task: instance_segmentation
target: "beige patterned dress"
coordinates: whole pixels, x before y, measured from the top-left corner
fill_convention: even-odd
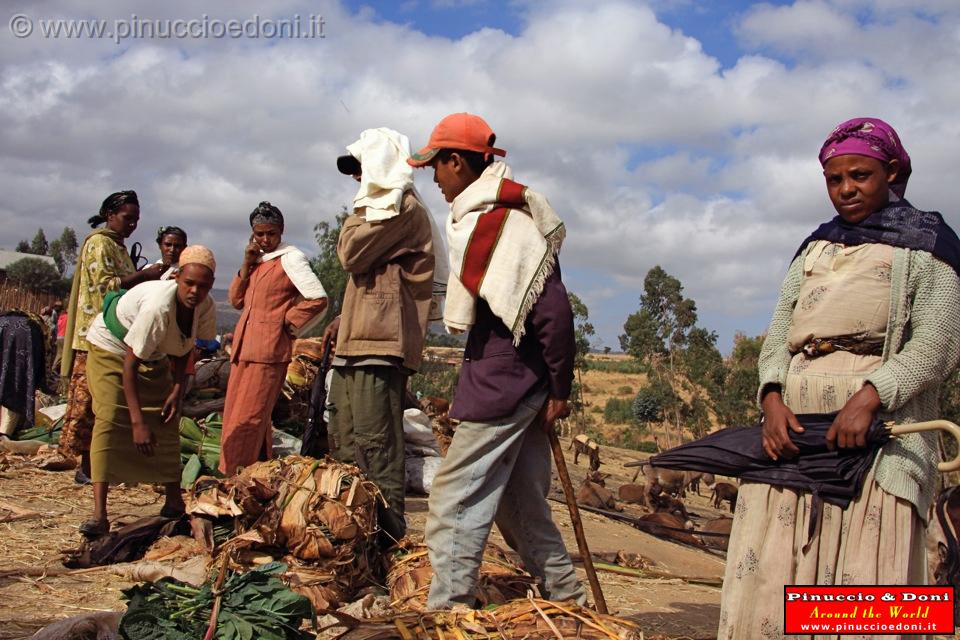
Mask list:
[[[824,503],[820,523],[808,548],[806,548],[813,495],[760,483],[743,483],[739,493],[727,557],[718,636],[721,640],[783,639],[783,584],[923,584],[927,580],[922,535],[925,528],[912,503],[890,495],[875,483],[872,470],[866,477],[861,495],[846,509]],[[839,411],[850,397],[862,387],[864,377],[881,365],[881,355],[856,355],[842,350],[811,359],[801,350],[813,338],[851,337],[862,342],[882,342],[887,329],[893,247],[873,243],[849,247],[818,240],[807,254],[802,283],[788,339],[790,351],[794,354],[783,390],[784,402],[796,413],[825,413]],[[894,638],[890,636],[844,636],[844,638]]]

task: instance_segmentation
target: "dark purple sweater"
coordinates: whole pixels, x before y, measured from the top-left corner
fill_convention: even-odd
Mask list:
[[[475,323],[469,332],[459,379],[450,416],[459,420],[486,422],[511,416],[524,398],[545,388],[553,398],[568,400],[571,391],[575,353],[575,340],[572,309],[557,265],[553,273],[546,281],[543,292],[526,319],[526,331],[518,347],[514,347],[512,333],[500,319],[493,314],[485,301],[478,298]]]

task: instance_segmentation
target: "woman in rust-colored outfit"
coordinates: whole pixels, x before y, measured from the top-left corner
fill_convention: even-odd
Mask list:
[[[236,472],[238,468],[269,457],[272,453],[271,414],[280,392],[291,357],[292,341],[295,333],[301,332],[320,318],[327,305],[327,297],[322,285],[310,268],[306,257],[300,250],[281,242],[283,218],[279,209],[263,201],[250,216],[252,235],[245,252],[244,262],[229,287],[229,300],[234,307],[243,310],[234,333],[231,368],[224,411],[220,471],[228,475]]]

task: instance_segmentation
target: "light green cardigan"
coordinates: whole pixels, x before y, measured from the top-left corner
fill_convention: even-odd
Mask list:
[[[960,279],[950,266],[924,251],[895,248],[892,269],[890,312],[881,366],[865,378],[877,388],[882,403],[881,418],[900,424],[938,419],[940,386],[957,365],[960,358]],[[882,489],[915,505],[919,516],[925,520],[938,483],[936,465],[940,458],[936,432],[911,434],[896,438],[882,447],[875,466],[875,479]],[[787,347],[787,339],[803,276],[804,260],[810,245],[792,262],[781,288],[778,301],[759,359],[760,393],[767,384],[784,385],[792,356]]]

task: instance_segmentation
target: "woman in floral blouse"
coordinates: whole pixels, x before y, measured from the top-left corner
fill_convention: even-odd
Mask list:
[[[85,238],[78,255],[67,312],[68,316],[61,367],[61,379],[68,384],[67,408],[60,443],[63,449],[81,458],[81,467],[77,473],[77,482],[89,482],[89,450],[94,420],[91,398],[86,378],[86,358],[89,347],[86,336],[92,322],[101,311],[104,297],[108,291],[127,289],[141,282],[158,279],[164,271],[163,265],[151,265],[140,271],[136,271],[123,242],[136,230],[140,216],[139,202],[136,193],[132,190],[113,193],[105,199],[98,214],[88,221],[95,230]],[[102,229],[96,229],[101,224],[106,226]]]

